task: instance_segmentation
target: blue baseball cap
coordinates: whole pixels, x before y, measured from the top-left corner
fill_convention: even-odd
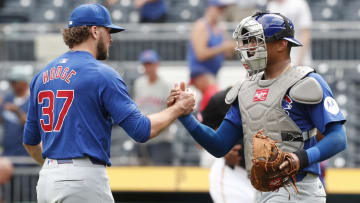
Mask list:
[[[90,3],[88,4],[84,4],[77,7],[73,10],[69,19],[68,26],[69,28],[73,27],[86,25],[89,26],[102,26],[111,29],[110,33],[115,33],[120,32],[126,30],[122,27],[112,24],[110,14],[108,10],[103,6],[97,3]]]
[[[159,61],[159,57],[157,53],[153,50],[145,50],[147,51],[143,51],[140,55],[140,56],[139,60],[144,64],[145,63],[157,63]]]
[[[228,6],[232,4],[235,4],[236,3],[235,0],[208,0],[208,6],[218,6],[216,7]]]
[[[256,20],[261,24],[263,28],[266,41],[266,42],[275,41],[282,39],[289,41],[291,44],[291,46],[303,46],[301,42],[300,42],[294,38],[294,34],[295,30],[294,25],[290,19],[283,15],[279,13],[258,13],[254,15]]]

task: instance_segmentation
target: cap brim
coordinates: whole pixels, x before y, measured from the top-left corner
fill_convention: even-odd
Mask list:
[[[233,3],[213,3],[208,5],[209,6],[221,7],[225,7],[235,4]]]
[[[111,29],[110,33],[112,34],[113,33],[121,32],[125,30],[125,28],[118,26],[117,26],[113,24],[109,25],[104,27],[106,27]]]
[[[142,64],[149,63],[156,63],[159,61],[155,60],[142,60],[142,62],[141,60]]]
[[[295,46],[303,46],[303,44],[296,40],[297,39],[285,37],[282,39],[284,39],[292,43],[294,47]]]

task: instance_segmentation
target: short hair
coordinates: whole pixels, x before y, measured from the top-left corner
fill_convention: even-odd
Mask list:
[[[63,39],[65,43],[69,48],[73,48],[76,45],[80,44],[89,38],[90,34],[90,26],[89,26],[83,25],[85,26],[79,26],[68,28],[63,29],[62,36],[63,34]]]

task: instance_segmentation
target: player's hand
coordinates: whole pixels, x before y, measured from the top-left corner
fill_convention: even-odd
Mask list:
[[[239,144],[238,144],[234,146],[224,157],[226,165],[230,166],[231,167],[235,167],[233,166],[239,165],[242,158],[242,157],[239,156],[239,150],[243,147]]]
[[[187,89],[186,88],[184,83],[181,83],[180,86],[180,92],[175,102],[175,105],[182,111],[182,115],[186,115],[191,113],[195,108],[195,103],[196,99],[195,98],[195,94],[191,91]]]
[[[173,105],[173,103],[174,105],[179,96],[181,91],[185,91],[185,84],[186,83],[182,82],[181,81],[180,86],[176,83],[174,86],[174,88],[172,88],[169,96],[167,99],[167,107],[169,107]]]
[[[296,169],[296,171],[298,171],[300,167],[300,161],[296,154],[293,153],[289,153],[290,157],[290,159],[286,159],[279,167],[280,170],[291,171],[289,170]]]

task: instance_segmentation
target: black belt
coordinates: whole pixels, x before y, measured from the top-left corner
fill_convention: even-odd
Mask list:
[[[57,162],[59,164],[73,164],[73,159],[58,159]],[[106,166],[106,164],[102,161],[92,158],[89,158],[89,160],[93,163],[91,164],[97,165],[101,165]]]

